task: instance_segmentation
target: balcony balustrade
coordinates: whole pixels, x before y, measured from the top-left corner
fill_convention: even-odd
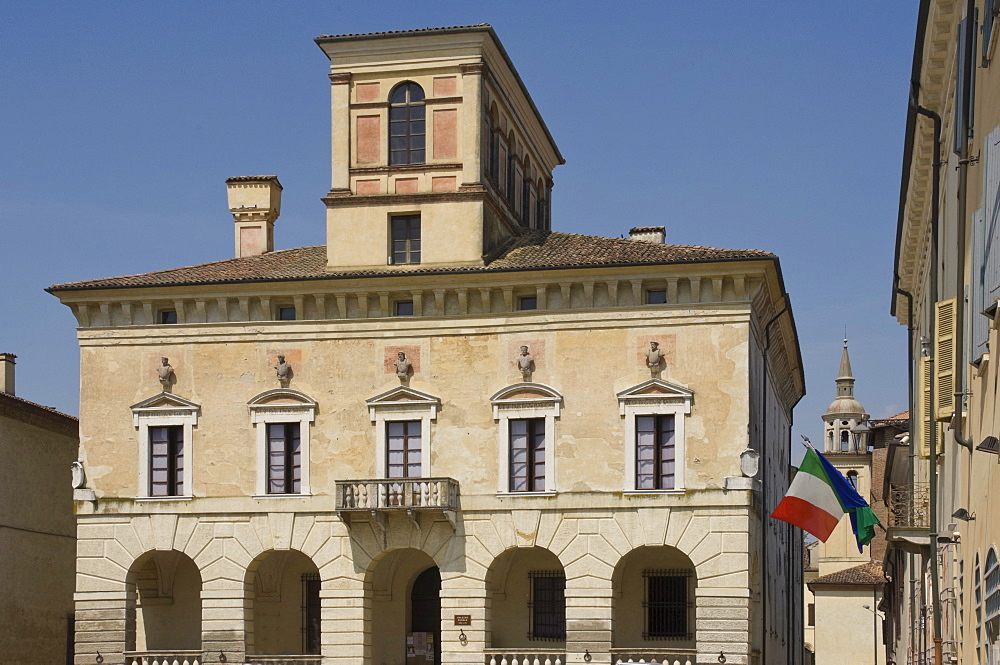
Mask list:
[[[322,665],[323,657],[319,655],[248,655],[245,656],[245,665]]]
[[[422,511],[437,511],[443,513],[454,528],[458,503],[458,482],[450,478],[401,478],[397,479],[380,479],[336,481],[336,509],[349,526],[351,514],[369,513],[377,520],[384,520],[388,513],[394,511],[405,511],[414,519],[412,513]]]
[[[485,649],[484,654],[484,665],[563,665],[565,661],[565,650],[532,649],[521,650],[503,649]]]
[[[918,552],[922,549],[930,546],[930,492],[928,483],[915,483],[902,485],[891,485],[888,499],[888,515],[887,538],[890,543],[905,551]]]
[[[697,649],[670,649],[654,650],[644,649],[642,650],[615,650],[611,652],[611,662],[616,665],[694,665],[697,661]],[[716,659],[718,655],[713,655],[712,660]]]
[[[200,665],[202,660],[202,651],[130,651],[124,653],[126,665]]]

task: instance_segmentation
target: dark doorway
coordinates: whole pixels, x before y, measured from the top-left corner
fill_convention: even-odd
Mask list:
[[[441,581],[439,567],[433,566],[420,573],[414,582],[411,594],[411,632],[425,632],[433,634],[434,664],[440,665],[441,661],[441,608],[440,599]]]

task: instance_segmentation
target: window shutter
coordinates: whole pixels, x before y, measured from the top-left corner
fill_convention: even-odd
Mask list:
[[[972,229],[972,245],[970,259],[971,264],[969,296],[967,311],[969,338],[969,348],[968,361],[974,361],[988,350],[989,326],[989,321],[982,313],[990,303],[986,302],[985,291],[986,246],[984,209],[980,208],[973,214]]]
[[[987,136],[984,146],[984,185],[983,189],[984,207],[984,241],[983,296],[984,308],[991,306],[1000,295],[1000,125]]]
[[[934,419],[938,421],[949,421],[955,409],[955,399],[954,368],[957,348],[955,312],[956,299],[952,298],[935,303],[935,380]]]
[[[930,357],[921,356],[919,360],[917,369],[918,375],[917,408],[916,418],[917,428],[919,433],[918,450],[920,456],[926,458],[930,456],[929,439],[931,430],[930,425]]]

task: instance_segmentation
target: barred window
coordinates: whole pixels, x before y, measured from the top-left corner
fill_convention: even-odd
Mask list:
[[[689,623],[689,611],[692,606],[689,589],[689,581],[692,575],[692,570],[676,569],[667,570],[647,570],[642,572],[645,582],[645,598],[643,603],[645,619],[644,639],[666,639],[683,640],[692,638]]]
[[[321,606],[320,597],[321,581],[318,573],[305,573],[301,575],[302,591],[302,634],[303,654],[321,654]]]
[[[998,565],[998,558],[996,549],[991,547],[987,555],[984,569],[985,589],[985,621],[991,621],[1000,617],[1000,565]]]
[[[528,573],[530,584],[529,610],[530,622],[528,638],[532,640],[566,640],[565,595],[565,574],[561,571],[532,571]]]
[[[300,425],[297,421],[287,423],[271,423],[267,425],[268,447],[268,486],[267,490],[269,494],[299,494],[301,490],[301,470]]]

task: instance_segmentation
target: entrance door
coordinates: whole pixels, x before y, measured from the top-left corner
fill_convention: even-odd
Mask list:
[[[441,613],[440,596],[441,582],[439,568],[434,566],[423,571],[414,582],[410,598],[411,604],[411,632],[424,632],[433,634],[433,665],[441,665]]]

